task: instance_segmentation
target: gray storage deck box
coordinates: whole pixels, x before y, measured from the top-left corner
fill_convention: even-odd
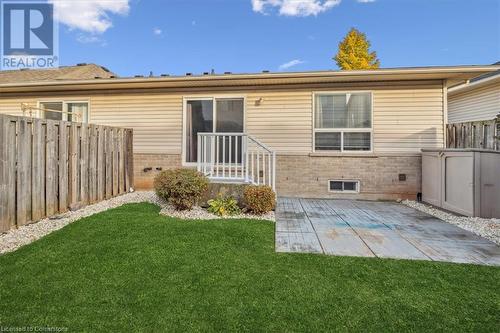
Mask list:
[[[491,218],[500,218],[500,151],[469,149],[442,149],[440,150],[422,150],[422,197],[423,201],[441,208],[464,215]]]

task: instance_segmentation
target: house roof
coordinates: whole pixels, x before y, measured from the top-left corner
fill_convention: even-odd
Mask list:
[[[500,75],[500,70],[499,70],[497,71],[496,71],[481,75],[470,80],[470,83],[472,83],[476,81],[480,81],[489,77],[498,75],[499,73]],[[500,66],[500,61],[498,62],[491,64],[493,65]]]
[[[107,78],[116,77],[116,75],[104,67],[94,64],[79,64],[75,66],[66,66],[57,68],[45,69],[30,69],[10,70],[0,71],[0,84],[30,83],[63,81],[86,80],[91,80],[97,78]]]
[[[464,83],[451,88],[448,91],[448,95],[452,96],[457,94],[466,92],[492,85],[497,84],[500,88],[500,68],[499,70],[493,71],[489,73],[484,74],[474,78]],[[500,65],[500,62],[498,62],[493,65]]]
[[[496,70],[500,70],[500,66],[493,66],[489,65],[483,66],[470,66],[424,67],[400,68],[391,68],[372,70],[334,71],[294,72],[234,74],[214,74],[175,76],[114,78],[113,77],[97,79],[53,80],[48,80],[41,82],[0,82],[0,92],[7,93],[65,91],[105,90],[159,88],[183,89],[185,88],[248,87],[279,85],[320,84],[340,82],[373,82],[423,80],[448,80],[451,85],[460,83],[483,74],[489,73]]]

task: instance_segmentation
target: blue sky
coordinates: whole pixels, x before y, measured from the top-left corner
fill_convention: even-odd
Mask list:
[[[336,69],[336,64],[331,58],[336,52],[338,43],[350,28],[354,27],[366,33],[381,61],[382,67],[475,64],[489,64],[500,60],[500,0],[252,0],[102,0],[74,1],[48,0],[55,2],[60,25],[60,65],[68,65],[85,62],[104,65],[121,76],[140,74],[147,75],[151,70],[156,76],[162,73],[181,74],[188,72],[199,73],[213,69],[217,72],[257,72],[265,69],[273,71],[285,70],[294,71]]]

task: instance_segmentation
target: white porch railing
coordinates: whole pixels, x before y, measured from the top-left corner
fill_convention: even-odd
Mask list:
[[[276,153],[254,138],[244,133],[198,133],[197,148],[197,165],[198,171],[203,173],[210,179],[215,182],[226,182],[249,183],[257,185],[266,185],[271,186],[275,191],[276,165]]]

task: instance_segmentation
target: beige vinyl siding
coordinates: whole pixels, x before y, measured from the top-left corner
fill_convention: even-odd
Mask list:
[[[38,101],[89,101],[90,105],[89,122],[104,125],[134,128],[134,151],[140,153],[150,153],[181,154],[182,136],[182,95],[160,94],[121,94],[115,95],[71,96],[59,96],[0,99],[0,114],[22,115],[21,103],[28,103],[36,107]]]
[[[441,84],[431,86],[419,86],[399,88],[363,87],[348,89],[332,89],[326,91],[371,91],[373,95],[373,153],[419,153],[421,148],[438,148],[444,145],[443,126],[443,92]],[[295,153],[306,154],[311,153],[313,142],[312,129],[313,93],[327,90],[318,90],[279,92],[253,92],[247,95],[247,102],[246,131],[279,153]],[[255,104],[262,97],[261,105]]]
[[[313,96],[315,91],[373,91],[373,153],[418,153],[423,148],[443,147],[443,105],[442,86],[438,84],[406,84],[399,85],[383,86],[383,85],[343,88],[337,84],[335,89],[251,90],[226,93],[235,96],[245,96],[245,128],[248,133],[280,154],[312,154],[313,138]],[[194,96],[190,93],[124,93],[118,94],[95,94],[91,96],[65,96],[59,100],[90,100],[90,122],[100,124],[134,128],[134,148],[136,153],[180,154],[182,150],[182,134],[183,96]],[[40,100],[58,100],[57,95],[49,98],[44,97],[14,98],[0,99],[0,113],[20,113],[20,102],[28,102],[34,105]],[[203,96],[208,97],[222,94],[206,92]]]
[[[444,142],[443,127],[443,94],[441,86],[420,88],[413,88],[401,90],[374,90],[373,95],[373,135],[374,153],[418,152],[424,148],[441,148]]]
[[[500,112],[500,83],[495,84],[461,93],[449,95],[448,100],[448,123],[456,123],[473,121],[490,120],[495,118]]]
[[[259,92],[247,94],[246,111],[246,131],[251,135],[261,141],[272,149],[282,153],[310,153],[312,145],[312,95],[311,91],[301,91],[299,92]],[[259,106],[255,103],[262,98]]]
[[[99,124],[132,128],[134,129],[134,151],[142,153],[163,153],[180,154],[182,143],[182,95],[160,94],[153,94],[127,95],[123,94],[121,95],[110,95],[93,96],[91,99],[91,122]]]
[[[30,97],[25,99],[12,98],[4,99],[0,99],[0,114],[8,114],[16,116],[22,116],[23,114],[21,107],[21,103],[28,103],[31,105],[36,106],[38,100]]]

